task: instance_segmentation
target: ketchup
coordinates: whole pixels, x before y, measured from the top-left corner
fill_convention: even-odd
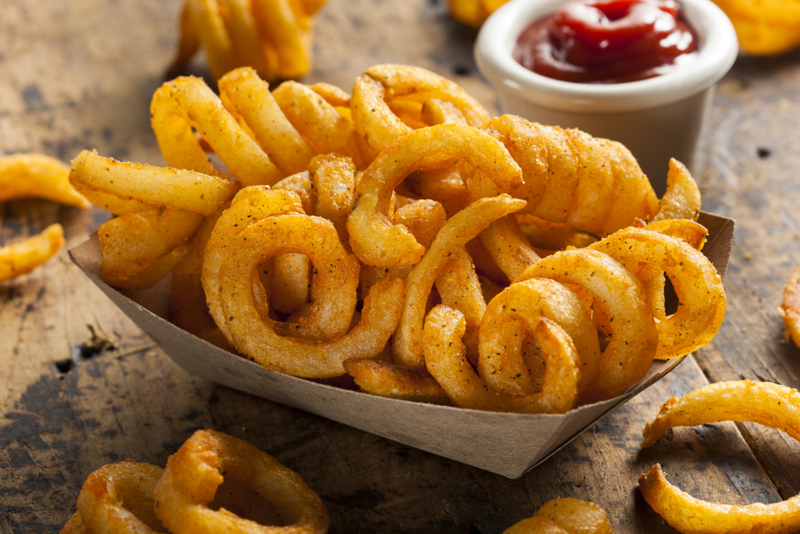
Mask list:
[[[559,80],[581,83],[620,83],[641,80],[661,75],[687,62],[694,60],[697,54],[697,41],[693,31],[680,16],[678,6],[674,0],[577,0],[567,4],[552,17],[535,22],[526,28],[518,38],[513,55],[520,64],[538,74]]]

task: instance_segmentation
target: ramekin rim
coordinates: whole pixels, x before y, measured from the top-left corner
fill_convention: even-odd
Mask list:
[[[481,73],[498,89],[540,106],[577,111],[611,112],[628,111],[665,105],[691,96],[711,86],[724,76],[733,64],[738,54],[738,43],[734,29],[728,17],[711,0],[679,0],[689,24],[695,29],[701,41],[698,57],[693,61],[669,73],[645,80],[618,84],[587,84],[559,81],[533,73],[514,60],[511,53],[519,34],[532,22],[552,13],[567,0],[510,0],[489,17],[480,30],[475,46],[475,58]]]

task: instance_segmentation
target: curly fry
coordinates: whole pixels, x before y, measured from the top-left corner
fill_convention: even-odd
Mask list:
[[[29,272],[48,261],[64,245],[63,228],[58,224],[53,224],[45,229],[42,233],[27,239],[22,242],[0,247],[0,283]]]
[[[696,221],[699,216],[701,207],[701,194],[695,181],[685,166],[673,158],[669,163],[669,169],[667,177],[667,189],[660,202],[659,210],[653,218],[653,222],[670,219],[684,219]]]
[[[180,21],[180,35],[177,54],[168,70],[168,76],[173,77],[185,67],[202,44],[206,52],[212,77],[217,79],[238,66],[252,66],[267,80],[301,77],[311,68],[313,25],[312,17],[326,1],[256,0],[185,0]]]
[[[673,397],[664,404],[655,420],[645,426],[642,447],[650,446],[669,429],[678,426],[693,426],[723,421],[747,421],[783,430],[796,440],[800,440],[800,392],[782,385],[744,380],[711,384],[693,391],[679,399]],[[800,494],[780,503],[768,504],[757,503],[741,506],[709,503],[692,497],[668,483],[659,464],[655,464],[651,471],[640,476],[639,481],[640,489],[645,499],[672,527],[685,534],[725,532],[729,534],[742,534],[755,532],[775,534],[787,534],[800,531]]]
[[[157,517],[154,508],[153,492],[163,472],[161,468],[154,465],[127,460],[119,463],[106,465],[89,475],[77,499],[78,514],[82,523],[89,532],[134,532],[138,534],[158,534],[167,531]]]
[[[86,209],[90,207],[90,203],[69,183],[69,167],[59,160],[54,158],[39,154],[17,154],[0,158],[0,202],[13,199],[29,197],[37,197]]]
[[[220,174],[208,160],[201,144],[194,134],[193,127],[220,158],[234,177],[244,185],[271,185],[283,178],[284,174],[250,136],[237,123],[223,105],[221,101],[201,79],[192,77],[181,77],[162,85],[154,94],[151,104],[151,123],[160,149],[168,165],[174,168],[191,170],[214,176]]]
[[[796,346],[800,347],[800,266],[798,266],[790,277],[785,287],[781,306],[777,310],[783,318],[787,335],[792,339]]]
[[[432,72],[418,67],[385,64],[371,67],[356,80],[351,101],[353,121],[359,136],[366,140],[367,158],[370,162],[382,151],[398,139],[412,131],[391,109],[391,103],[396,101],[400,103],[405,102],[417,111],[415,116],[421,115],[423,103],[431,99],[438,99],[452,103],[461,113],[470,126],[479,127],[490,118],[488,113],[478,102],[455,83]],[[420,118],[419,125],[425,125]]]
[[[344,362],[345,369],[362,391],[375,395],[399,399],[436,404],[449,404],[450,400],[447,394],[433,377],[423,368],[414,368],[368,359],[351,359]]]
[[[640,265],[644,263],[656,267],[669,276],[679,300],[678,310],[666,317],[662,299],[656,300],[651,299],[651,310],[656,319],[656,327],[658,331],[658,347],[655,357],[659,359],[677,358],[705,345],[714,337],[724,318],[726,307],[725,291],[720,277],[713,265],[696,249],[681,241],[648,229],[626,228],[603,240],[590,245],[590,249],[601,251],[621,262],[636,273]],[[688,225],[695,225],[690,221],[679,221]],[[663,285],[659,293],[663,296]]]
[[[214,532],[323,534],[327,532],[329,520],[326,508],[317,494],[309,488],[299,475],[281,464],[271,456],[244,441],[210,430],[197,430],[168,460],[166,468],[154,491],[157,516],[173,534],[193,534],[199,532]],[[242,517],[247,512],[264,516],[270,503],[276,508],[280,518],[287,522],[288,526],[270,526]],[[212,502],[219,502],[224,487],[244,487],[237,492],[243,497],[224,500],[224,506],[212,507]]]
[[[262,186],[252,186],[242,189],[232,200],[231,205],[219,218],[208,240],[202,262],[202,282],[209,311],[214,321],[228,340],[233,342],[227,326],[228,322],[219,294],[220,288],[220,272],[226,249],[231,246],[237,236],[250,225],[267,217],[289,213],[303,213],[299,198],[290,191],[270,190]]]
[[[538,321],[532,332],[546,358],[546,367],[541,391],[523,396],[516,396],[490,389],[481,377],[476,373],[466,357],[465,348],[461,340],[465,332],[466,323],[461,313],[446,306],[438,305],[428,314],[424,328],[422,342],[424,350],[426,368],[447,393],[454,404],[462,407],[483,410],[505,411],[525,413],[564,413],[574,406],[578,396],[579,358],[569,335],[555,323],[544,318]]]
[[[319,319],[320,328],[340,324],[343,317],[347,328],[354,311],[359,266],[355,258],[345,252],[331,223],[317,217],[289,214],[264,219],[251,225],[238,236],[226,254],[220,272],[219,295],[225,312],[223,319],[237,348],[266,367],[298,376],[320,378],[344,375],[343,361],[350,358],[371,357],[380,353],[394,330],[402,308],[402,281],[378,283],[366,298],[360,321],[346,334],[324,344],[277,335],[272,321],[265,321],[248,294],[251,290],[251,275],[255,266],[274,255],[289,252],[302,252],[311,259],[317,272],[311,284],[320,288],[311,290],[318,297],[312,305],[316,312],[308,315],[307,324],[311,326],[313,319]]]
[[[594,503],[572,498],[561,498],[552,500],[544,504],[535,515],[519,522],[503,532],[504,534],[613,534],[613,530],[606,513],[601,507]]]
[[[649,182],[628,150],[618,143],[593,137],[577,130],[565,130],[555,127],[543,126],[512,115],[504,115],[488,122],[482,129],[503,143],[522,170],[523,184],[514,190],[500,189],[478,172],[466,182],[474,197],[491,195],[501,191],[529,202],[523,211],[550,222],[565,223],[576,229],[604,236],[629,225],[637,218],[649,221],[658,210],[658,201]]]

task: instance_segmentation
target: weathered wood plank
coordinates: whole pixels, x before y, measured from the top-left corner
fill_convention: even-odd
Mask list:
[[[795,347],[781,343],[782,326],[775,310],[785,278],[800,258],[797,236],[800,214],[791,199],[800,182],[796,177],[799,71],[796,53],[769,60],[742,58],[720,88],[700,160],[705,209],[739,219],[728,284],[729,312],[719,337],[697,356],[703,372],[690,359],[667,378],[586,432],[545,464],[518,480],[512,481],[185,375],[69,263],[65,255],[23,278],[0,287],[0,532],[53,532],[68,519],[84,477],[101,465],[128,457],[161,464],[195,428],[212,427],[252,442],[300,473],[322,496],[332,516],[332,532],[499,532],[554,497],[573,496],[596,501],[607,509],[618,532],[674,532],[639,498],[635,479],[655,462],[663,463],[672,482],[698,497],[727,503],[774,502],[800,490],[797,445],[779,433],[742,425],[747,443],[733,423],[677,430],[648,451],[639,451],[640,430],[669,395],[680,395],[711,380],[761,378],[797,386],[800,368]],[[147,106],[172,55],[179,2],[87,0],[67,2],[11,0],[0,20],[0,152],[41,151],[68,160],[83,148],[97,148],[101,154],[148,163],[163,163],[149,126]],[[315,69],[304,81],[328,81],[349,90],[356,76],[373,63],[412,62],[455,79],[492,111],[496,111],[493,93],[477,74],[470,49],[476,32],[450,21],[441,0],[389,3],[372,0],[331,0],[318,18]],[[0,242],[21,238],[59,220],[65,226],[70,245],[78,243],[108,216],[99,209],[87,212],[27,199],[0,206]],[[200,57],[188,71],[201,76],[206,71]]]
[[[784,286],[795,266],[800,263],[800,211],[797,207],[800,179],[796,171],[799,164],[797,126],[800,122],[800,70],[796,69],[800,53],[796,51],[774,58],[741,57],[719,88],[707,136],[701,150],[705,163],[700,179],[705,209],[736,219],[737,227],[727,278],[728,313],[720,331],[711,345],[698,354],[698,362],[711,381],[747,379],[776,382],[795,388],[800,387],[800,349],[784,340],[783,322],[776,310],[781,301]],[[800,490],[800,476],[796,459],[800,453],[800,444],[780,433],[754,425],[741,425],[744,433],[784,498],[796,495]]]

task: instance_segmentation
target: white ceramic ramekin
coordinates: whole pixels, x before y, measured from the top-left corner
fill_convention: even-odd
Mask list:
[[[567,0],[512,0],[496,11],[482,26],[475,47],[475,57],[480,71],[495,88],[503,112],[517,115],[542,124],[581,129],[595,136],[616,140],[627,146],[638,160],[659,195],[664,193],[669,158],[674,157],[692,169],[693,152],[710,107],[714,85],[731,67],[737,56],[738,44],[734,28],[725,14],[709,0],[679,0],[684,16],[697,35],[699,53],[696,60],[664,75],[640,81],[617,84],[588,84],[565,82],[535,74],[518,63],[512,56],[512,50],[520,33],[531,23],[553,14]]]

